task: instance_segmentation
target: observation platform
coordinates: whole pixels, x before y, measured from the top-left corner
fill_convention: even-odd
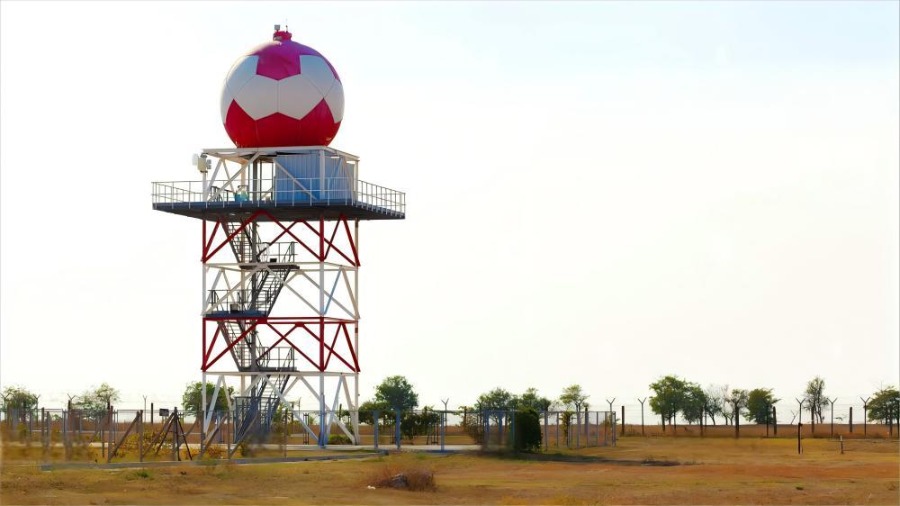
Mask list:
[[[359,161],[357,157],[331,148],[318,146],[314,147],[231,149],[208,149],[195,156],[194,164],[204,178],[199,181],[152,182],[152,205],[155,210],[206,220],[218,220],[225,216],[243,216],[262,209],[272,217],[261,217],[260,222],[272,219],[290,221],[294,220],[333,219],[392,220],[405,219],[405,193],[359,180],[357,176]]]

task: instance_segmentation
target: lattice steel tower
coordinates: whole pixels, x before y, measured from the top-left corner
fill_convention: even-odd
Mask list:
[[[343,91],[338,105],[334,97],[337,74],[327,83],[322,76],[325,67],[277,27],[272,46],[284,53],[289,44],[300,47],[297,75],[302,71],[323,95],[313,111],[298,121],[300,136],[283,138],[287,123],[275,130],[279,141],[317,142],[323,145],[282,147],[241,147],[247,127],[228,128],[234,117],[243,118],[234,108],[254,109],[254,97],[246,98],[248,86],[265,73],[266,53],[260,49],[238,61],[227,78],[223,97],[223,122],[238,148],[206,149],[194,159],[203,181],[153,183],[153,209],[199,219],[202,224],[202,339],[201,369],[204,384],[214,378],[216,387],[210,399],[202,388],[204,412],[201,432],[206,446],[226,421],[212,409],[226,386],[237,386],[235,398],[228,400],[235,444],[269,432],[278,405],[291,406],[287,395],[300,384],[313,396],[319,420],[314,425],[301,416],[301,406],[293,406],[294,416],[318,445],[325,446],[333,426],[358,443],[359,311],[357,300],[360,260],[358,242],[360,220],[393,220],[405,218],[405,194],[358,180],[359,158],[325,146],[330,140],[326,127],[325,138],[311,141],[309,117],[324,104],[332,108],[328,120],[339,124],[343,111]],[[338,417],[339,405],[350,412],[350,427]],[[235,78],[244,81],[239,92],[231,90]],[[290,95],[282,90],[279,100]]]

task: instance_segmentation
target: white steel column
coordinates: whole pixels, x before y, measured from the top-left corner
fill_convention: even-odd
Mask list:
[[[354,287],[352,296],[356,301],[355,306],[354,337],[354,348],[357,359],[357,363],[361,363],[359,343],[359,321],[360,317],[359,310],[359,265],[356,265],[354,275]],[[359,372],[354,372],[354,394],[353,405],[350,409],[352,420],[355,444],[360,444],[359,427]],[[356,247],[356,258],[358,259],[360,255],[359,232],[359,221],[357,218],[354,222],[354,228],[353,241]]]

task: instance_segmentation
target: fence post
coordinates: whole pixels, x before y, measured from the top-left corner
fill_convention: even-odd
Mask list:
[[[613,417],[612,423],[614,426],[617,422],[615,413],[614,412],[611,416]],[[617,444],[617,440],[614,435],[613,440],[613,446],[616,446]]]
[[[445,452],[445,437],[446,415],[447,417],[446,409],[446,405],[444,410],[441,414],[441,420],[440,431],[441,429],[440,438],[440,443],[441,453]]]
[[[48,422],[48,413],[46,413],[45,408],[41,407],[41,414],[42,452],[42,456],[46,462],[49,460],[50,441],[50,428]]]
[[[589,425],[590,427],[589,418],[589,414],[588,407],[586,404],[584,411],[584,429],[586,441],[586,446],[590,446],[590,438]]]
[[[378,451],[379,445],[379,424],[380,414],[379,410],[373,410],[373,421],[374,443],[374,449]]]
[[[543,413],[544,423],[544,436],[543,440],[544,446],[544,450],[547,451],[549,450],[548,431],[548,411],[545,410]]]
[[[833,438],[834,434],[834,405],[837,399],[838,398],[834,398],[829,400],[831,409],[830,418],[830,437]]]
[[[868,403],[871,399],[871,397],[864,399],[860,397],[863,403],[863,407],[864,413],[863,411],[864,436],[868,435],[867,434],[867,405]]]
[[[557,450],[559,449],[560,437],[560,414],[558,410],[556,413],[556,444]]]
[[[62,434],[64,450],[64,456],[65,460],[68,460],[68,433],[67,429],[68,421],[68,416],[67,411],[64,410],[62,413]]]
[[[289,432],[288,419],[288,414],[289,410],[285,409],[283,412],[283,421],[282,419],[283,427],[283,435],[282,439],[283,449],[283,455],[285,459],[287,456],[288,432]],[[202,428],[202,422],[201,425],[201,436],[203,435]]]
[[[811,421],[811,437],[815,438],[816,416],[818,411],[819,413],[821,409],[821,405],[817,404],[815,410],[811,409],[811,413],[810,417]],[[812,408],[812,405],[809,406]]]
[[[100,432],[101,452],[101,457],[105,457],[105,442],[104,425],[102,416],[96,416],[96,419],[99,425]]]
[[[777,411],[775,406],[772,406],[772,412],[773,430],[773,434],[776,438],[777,436],[777,432],[778,428],[777,421]]]
[[[512,442],[513,450],[516,454],[518,451],[518,447],[516,439],[516,428],[515,424],[516,416],[516,411],[514,410],[507,414],[509,418],[510,424],[510,429],[509,440]]]
[[[581,410],[576,408],[576,448],[581,448],[580,441],[581,434],[583,425]]]
[[[139,437],[138,441],[139,451],[139,462],[143,462],[143,450],[144,428],[144,423],[143,419],[144,415],[144,411],[142,410],[140,411],[139,428]]]
[[[396,447],[399,451],[401,448],[401,431],[400,427],[401,419],[401,413],[398,408],[395,412],[395,441]]]
[[[107,463],[111,463],[112,453],[112,449],[114,438],[112,423],[112,408],[109,403],[107,406],[106,427],[107,425],[107,436],[109,439],[106,451]]]
[[[893,437],[893,432],[894,422],[895,417],[900,424],[900,413],[896,413],[892,410],[894,410],[894,406],[890,405],[888,409],[889,413],[889,423],[888,421],[889,429],[889,437]]]
[[[638,399],[641,405],[641,431],[643,437],[645,435],[644,422],[644,403],[646,399],[646,397],[643,399]]]

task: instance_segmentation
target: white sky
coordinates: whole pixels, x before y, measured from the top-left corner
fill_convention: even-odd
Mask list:
[[[200,149],[231,146],[219,118],[219,91],[229,66],[246,50],[269,39],[274,23],[288,24],[296,40],[320,50],[336,67],[346,89],[346,116],[333,147],[361,156],[361,178],[407,192],[408,218],[401,222],[364,222],[361,228],[361,399],[387,375],[404,374],[416,386],[423,404],[471,404],[478,394],[500,385],[517,393],[532,385],[551,398],[572,382],[581,384],[599,408],[604,398],[631,399],[648,395],[648,384],[664,374],[745,388],[773,387],[778,398],[793,399],[817,373],[826,379],[826,393],[848,400],[899,381],[900,371],[900,208],[900,43],[897,2],[349,3],[1,2],[0,13],[0,384],[29,387],[50,407],[105,380],[124,393],[123,407],[139,407],[145,394],[159,405],[179,403],[186,382],[200,380],[200,221],[151,211],[151,181],[197,179],[189,157]]]

